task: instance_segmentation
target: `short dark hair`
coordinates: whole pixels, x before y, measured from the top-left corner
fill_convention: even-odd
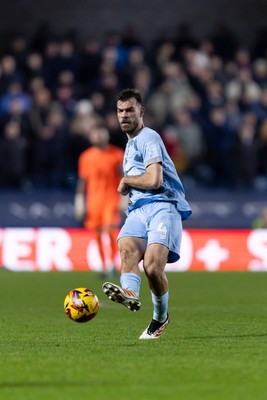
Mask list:
[[[139,90],[131,88],[129,88],[122,90],[116,97],[117,102],[120,101],[124,101],[128,100],[132,98],[135,98],[137,102],[141,105],[142,105],[142,96]]]

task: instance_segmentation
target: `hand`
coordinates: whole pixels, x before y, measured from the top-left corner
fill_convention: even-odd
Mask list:
[[[130,188],[124,181],[124,178],[122,178],[119,185],[117,191],[122,194],[120,195],[127,196],[129,194]]]

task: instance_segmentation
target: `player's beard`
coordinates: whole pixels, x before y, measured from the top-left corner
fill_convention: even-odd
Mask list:
[[[129,135],[133,134],[134,133],[138,130],[138,122],[134,123],[129,122],[128,121],[127,126],[124,127],[122,123],[121,126],[121,130],[125,133]]]

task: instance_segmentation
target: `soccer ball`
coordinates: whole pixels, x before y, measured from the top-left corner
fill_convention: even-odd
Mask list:
[[[86,288],[76,288],[68,293],[64,301],[64,308],[67,316],[71,319],[76,322],[80,322],[80,323],[89,321],[95,317],[98,312],[99,308],[99,301],[96,295],[90,290]]]

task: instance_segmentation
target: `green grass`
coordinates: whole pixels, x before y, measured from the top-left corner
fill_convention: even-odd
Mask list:
[[[142,308],[138,313],[132,313],[120,305],[110,302],[101,291],[101,281],[96,273],[88,272],[16,273],[0,270],[0,400],[78,400],[87,398],[97,400],[137,400],[179,399],[186,400],[265,400],[267,395],[267,273],[169,273],[170,291],[170,309],[171,323],[158,341],[139,341],[138,337],[151,319],[151,301],[145,276],[143,277],[141,294]],[[96,292],[100,299],[101,307],[96,319],[84,324],[77,324],[67,318],[63,309],[63,300],[68,291],[79,286],[86,286]]]

